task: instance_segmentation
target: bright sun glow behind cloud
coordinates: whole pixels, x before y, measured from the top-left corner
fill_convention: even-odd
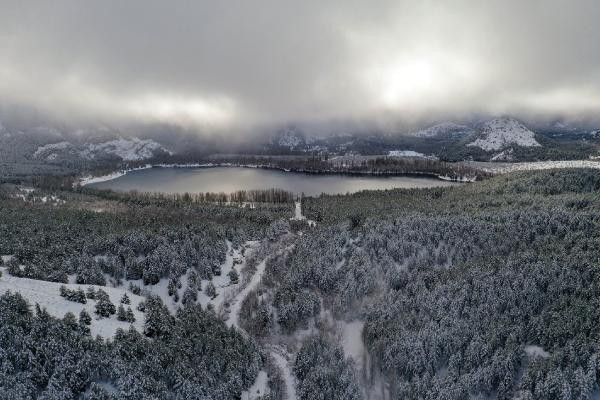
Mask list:
[[[380,72],[382,81],[381,96],[384,103],[388,106],[395,106],[420,97],[422,93],[426,93],[435,89],[435,84],[439,82],[439,76],[436,75],[433,65],[428,60],[419,59],[406,62],[389,68],[385,68]]]
[[[461,58],[454,55],[439,54],[436,58],[430,54],[425,56],[413,55],[390,60],[378,60],[366,68],[363,78],[365,86],[370,89],[371,95],[381,107],[392,109],[409,109],[439,103],[441,97],[447,96],[451,93],[466,92],[465,88],[479,79],[476,63],[466,57]]]
[[[600,2],[591,0],[505,1],[420,1],[402,0],[373,2],[368,1],[296,2],[269,1],[261,5],[250,2],[180,2],[176,8],[165,2],[78,2],[58,0],[50,2],[4,2],[0,18],[0,104],[32,105],[68,121],[77,117],[110,121],[160,121],[233,133],[239,128],[297,123],[394,123],[403,119],[445,119],[448,115],[505,114],[566,114],[598,118],[600,106],[600,53],[591,38],[598,37]]]

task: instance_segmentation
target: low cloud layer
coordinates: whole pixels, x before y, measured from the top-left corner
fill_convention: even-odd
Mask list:
[[[120,121],[164,122],[222,132],[257,125],[328,121],[374,121],[478,113],[590,115],[600,110],[600,23],[600,3],[594,0],[386,1],[154,1],[98,1],[58,0],[49,2],[0,1],[0,102],[30,105],[64,118],[76,117]]]

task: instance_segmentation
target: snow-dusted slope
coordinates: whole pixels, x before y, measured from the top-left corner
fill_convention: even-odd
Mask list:
[[[73,156],[89,160],[104,158],[108,156],[115,156],[124,161],[137,161],[147,159],[152,157],[156,154],[162,152],[171,153],[158,143],[149,139],[144,140],[137,138],[120,138],[115,140],[99,143],[86,143],[85,145],[78,147],[69,142],[65,141],[40,146],[33,154],[34,158],[40,159],[53,160],[67,156]]]
[[[213,276],[211,280],[202,279],[200,283],[202,289],[198,294],[198,303],[205,307],[211,304],[218,312],[227,305],[239,290],[240,290],[242,279],[236,284],[231,283],[231,279],[228,275],[231,270],[235,268],[240,274],[245,266],[246,258],[255,248],[259,242],[250,241],[245,243],[246,251],[243,257],[240,248],[233,249],[231,243],[227,242],[228,249],[226,253],[226,258],[224,262],[221,266],[221,275]],[[132,283],[140,287],[144,292],[151,293],[160,297],[171,312],[175,312],[182,305],[181,301],[175,302],[173,298],[168,295],[168,285],[169,279],[163,278],[155,285],[144,285],[142,280],[128,281],[126,283]],[[181,278],[182,286],[178,291],[180,299],[182,298],[188,283],[188,272]],[[206,289],[210,281],[215,287],[217,295],[214,299],[207,296]]]
[[[294,149],[305,145],[306,141],[302,133],[293,128],[288,128],[278,132],[275,136],[271,138],[271,144],[277,146],[286,147],[290,149]]]
[[[127,330],[131,324],[140,332],[143,332],[144,314],[136,309],[138,305],[144,298],[128,292],[126,287],[114,288],[106,286],[68,284],[64,285],[71,290],[81,288],[85,291],[89,287],[100,288],[108,294],[112,303],[118,307],[122,295],[126,292],[131,301],[130,306],[137,320],[133,324],[117,320],[116,315],[106,318],[99,319],[94,312],[96,301],[88,299],[87,303],[83,304],[67,300],[59,295],[60,283],[51,282],[11,276],[4,268],[0,268],[2,275],[0,279],[0,295],[7,291],[18,292],[33,306],[37,303],[55,317],[62,318],[68,312],[72,312],[77,318],[83,308],[92,316],[92,322],[90,327],[92,336],[100,335],[105,338],[113,337],[118,327]]]
[[[497,151],[512,145],[526,147],[537,147],[542,146],[535,140],[535,133],[513,118],[507,117],[495,118],[482,124],[478,130],[477,138],[466,146],[478,147],[486,151]]]
[[[60,142],[46,145],[38,147],[34,154],[33,153],[34,158],[44,158],[48,160],[53,160],[57,158],[59,153],[68,150],[74,150],[74,146],[70,143],[66,141],[62,141]]]
[[[118,139],[98,144],[86,144],[85,148],[82,152],[82,156],[89,159],[95,159],[98,155],[109,154],[114,155],[125,161],[129,161],[142,160],[150,158],[158,151],[168,151],[158,143],[150,139],[144,140],[136,138],[127,139],[123,138]]]
[[[417,131],[410,133],[410,136],[418,137],[423,138],[430,138],[437,137],[443,135],[455,134],[472,131],[467,126],[449,122],[435,125],[428,128]]]

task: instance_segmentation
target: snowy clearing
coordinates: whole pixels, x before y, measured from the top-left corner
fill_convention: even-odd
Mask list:
[[[118,307],[122,295],[126,292],[131,301],[130,306],[135,316],[136,321],[132,324],[123,321],[118,321],[115,314],[108,318],[99,319],[95,312],[96,301],[88,299],[86,304],[70,301],[60,296],[59,289],[63,284],[11,276],[4,268],[0,268],[2,275],[0,279],[0,294],[10,291],[20,293],[33,307],[37,303],[52,315],[62,319],[67,312],[72,312],[77,318],[83,308],[92,316],[92,323],[90,327],[92,336],[100,335],[104,338],[111,338],[119,327],[126,330],[132,325],[140,332],[143,332],[144,314],[136,309],[138,305],[144,298],[127,292],[126,287],[114,288],[105,286],[70,284],[64,284],[68,289],[76,289],[80,288],[85,291],[88,287],[104,290],[109,296],[112,303]]]
[[[258,242],[250,241],[245,243],[246,253],[243,257],[240,249],[233,249],[231,242],[227,241],[227,246],[226,259],[221,266],[221,275],[217,276],[213,276],[212,280],[208,280],[204,279],[200,281],[202,289],[198,294],[198,298],[197,302],[205,308],[208,304],[212,304],[217,311],[221,311],[230,295],[240,287],[242,279],[236,284],[231,283],[228,273],[234,268],[240,273],[246,262],[246,258]],[[126,281],[124,286],[127,287],[131,283],[138,286],[142,289],[142,293],[150,293],[159,296],[168,308],[170,312],[174,313],[178,308],[182,306],[181,300],[176,303],[172,297],[168,295],[168,289],[169,279],[163,277],[156,285],[144,285],[142,280],[132,280]],[[188,272],[181,277],[181,288],[178,289],[179,298],[182,299],[185,291],[188,286]],[[212,282],[216,289],[217,296],[213,298],[208,297],[205,292],[209,282]]]

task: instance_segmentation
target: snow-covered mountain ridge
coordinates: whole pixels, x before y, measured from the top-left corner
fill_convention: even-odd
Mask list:
[[[527,147],[541,147],[540,143],[535,138],[535,133],[528,128],[516,119],[509,117],[500,117],[485,122],[478,128],[475,140],[467,144],[467,146],[478,147],[486,151],[497,151],[512,145]]]
[[[151,139],[125,138],[120,138],[100,143],[87,143],[81,146],[77,146],[67,141],[63,141],[55,143],[39,146],[33,154],[34,158],[52,161],[67,155],[73,156],[89,160],[99,159],[113,156],[119,158],[124,161],[136,161],[148,159],[160,153],[172,153],[160,144]]]
[[[506,150],[512,147],[541,147],[536,138],[536,133],[517,119],[507,116],[485,120],[466,122],[459,122],[447,121],[409,131],[399,131],[395,133],[377,132],[379,133],[366,132],[342,135],[332,132],[320,139],[309,132],[305,132],[293,127],[278,131],[275,135],[270,137],[269,144],[277,148],[286,148],[293,151],[312,152],[318,151],[340,154],[353,151],[358,153],[382,151],[387,152],[395,150],[401,146],[419,153],[424,153],[419,149],[426,149],[427,153],[436,152],[436,148],[427,147],[428,140],[433,145],[440,145],[440,151],[447,151],[448,146],[453,146],[452,151],[456,151],[461,147],[479,148],[487,152],[496,152]],[[318,149],[310,145],[314,143],[318,144]]]

